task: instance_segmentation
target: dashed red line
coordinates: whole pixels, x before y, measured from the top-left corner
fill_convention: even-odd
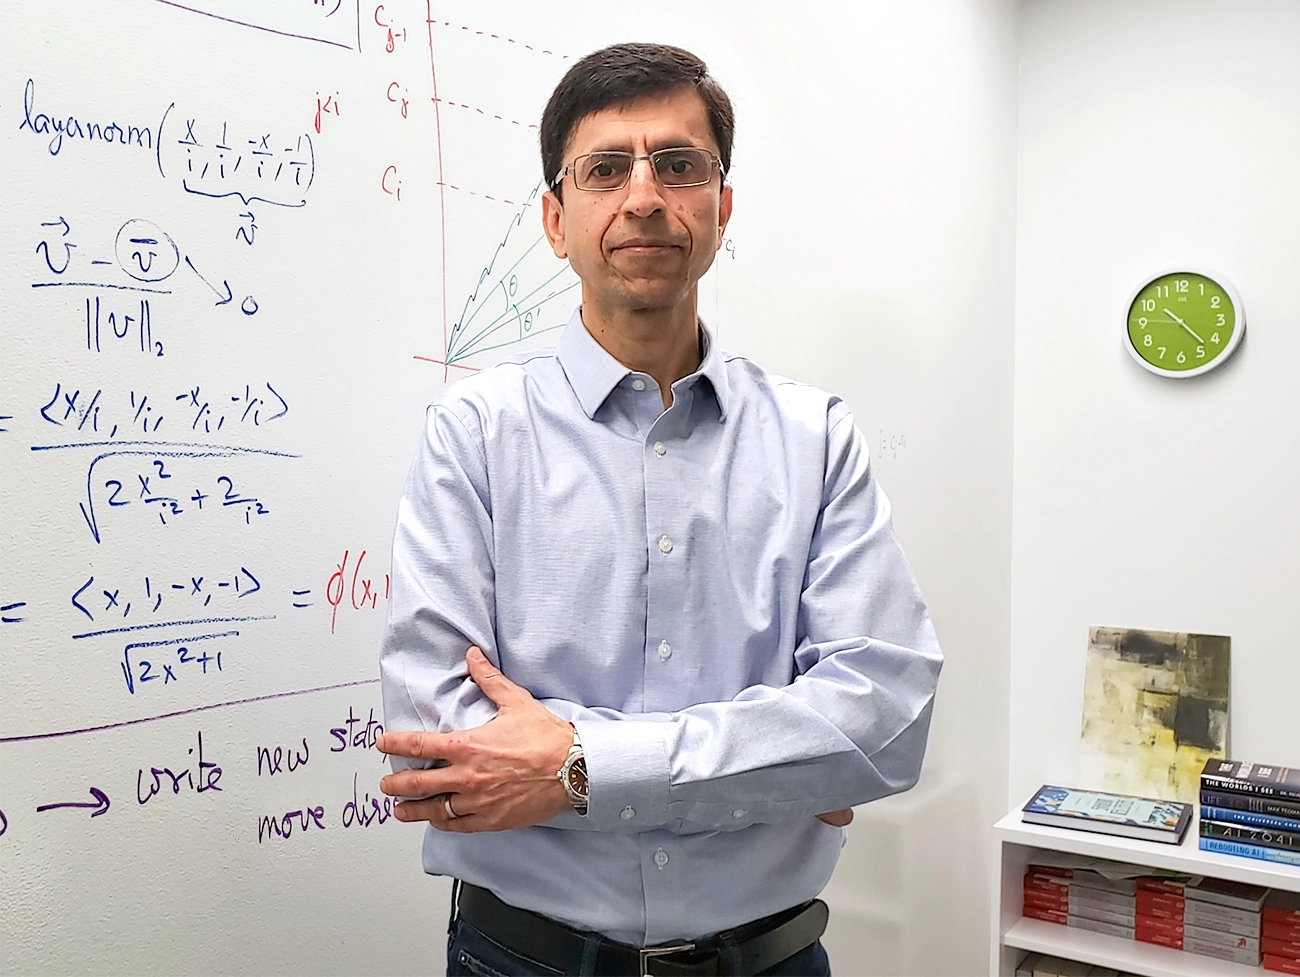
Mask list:
[[[507,204],[513,206],[529,207],[533,205],[531,202],[515,202],[503,197],[498,197],[470,190],[448,183],[438,182],[439,187],[444,186],[450,189],[476,196],[484,199]]]
[[[431,24],[438,23],[447,27],[457,27],[462,31],[491,39],[502,40],[508,43],[518,45],[530,51],[547,55],[558,57],[565,61],[571,57],[566,54],[562,54],[543,48],[539,48],[513,38],[472,28],[464,25],[455,25],[448,21],[430,21]]]
[[[539,129],[538,125],[529,123],[524,123],[517,120],[508,119],[498,114],[491,113],[481,108],[464,103],[459,103],[449,100],[443,100],[442,104],[455,107],[459,107],[476,113],[485,117],[509,123],[515,126],[530,129]]]

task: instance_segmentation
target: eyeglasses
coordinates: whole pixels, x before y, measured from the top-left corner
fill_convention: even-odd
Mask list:
[[[558,186],[568,174],[572,172],[577,189],[596,191],[614,191],[622,189],[628,184],[635,162],[643,159],[649,161],[656,180],[664,188],[679,188],[700,186],[710,182],[715,164],[725,177],[720,159],[707,150],[690,147],[660,149],[646,156],[638,156],[631,153],[611,151],[580,155],[556,176],[552,186]]]

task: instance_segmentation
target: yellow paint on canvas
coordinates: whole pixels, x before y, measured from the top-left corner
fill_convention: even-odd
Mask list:
[[[1094,629],[1094,641],[1090,644],[1084,694],[1080,786],[1098,790],[1195,803],[1199,787],[1199,775],[1208,757],[1225,755],[1222,749],[1211,751],[1197,745],[1177,742],[1174,727],[1180,696],[1186,692],[1184,671],[1174,662],[1152,664],[1123,660],[1116,649],[1107,646],[1105,629]]]

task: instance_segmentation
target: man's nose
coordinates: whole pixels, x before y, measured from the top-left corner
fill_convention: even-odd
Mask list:
[[[661,188],[655,176],[652,162],[647,159],[634,160],[629,179],[624,207],[626,211],[640,217],[647,217],[664,208],[665,204]]]

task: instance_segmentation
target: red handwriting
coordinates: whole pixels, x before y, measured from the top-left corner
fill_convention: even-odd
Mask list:
[[[331,634],[335,633],[338,609],[344,605],[345,595],[354,611],[375,610],[381,595],[378,588],[378,581],[362,576],[362,566],[368,551],[361,551],[351,570],[350,590],[348,584],[348,567],[351,551],[345,550],[344,556],[329,579],[327,586],[327,600],[331,606]],[[391,587],[390,575],[386,573],[383,578],[382,600],[388,601]]]
[[[319,135],[322,130],[322,116],[327,114],[340,115],[338,96],[337,92],[332,95],[326,94],[322,100],[320,92],[316,92],[316,111],[314,121],[314,129]]]
[[[396,165],[389,165],[384,171],[381,181],[381,188],[384,193],[388,195],[395,195],[396,199],[400,202],[401,184]]]

